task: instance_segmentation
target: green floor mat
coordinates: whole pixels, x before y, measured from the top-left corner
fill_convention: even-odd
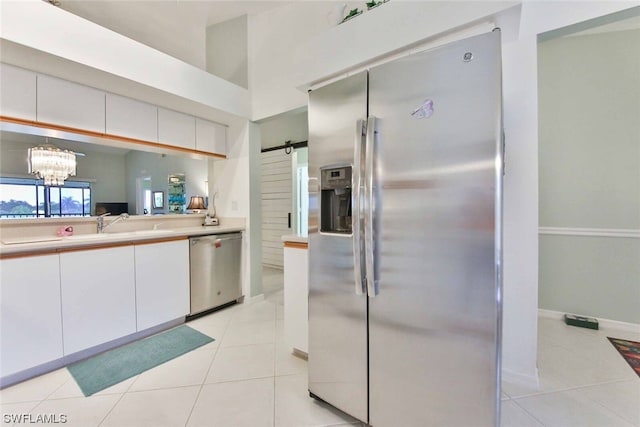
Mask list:
[[[69,371],[86,397],[100,391],[197,348],[210,342],[214,341],[214,339],[185,325],[181,326],[149,337],[100,354],[68,366]]]

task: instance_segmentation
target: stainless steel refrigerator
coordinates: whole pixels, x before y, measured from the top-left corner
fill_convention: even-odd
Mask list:
[[[495,426],[499,425],[501,321],[501,228],[503,152],[500,30],[494,31],[394,60],[309,92],[309,393],[372,426]]]

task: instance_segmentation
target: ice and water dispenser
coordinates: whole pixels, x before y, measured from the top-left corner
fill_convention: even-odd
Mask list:
[[[320,231],[327,233],[335,233],[350,234],[352,229],[351,182],[352,174],[352,170],[351,166],[342,166],[338,167],[321,168],[321,212]]]

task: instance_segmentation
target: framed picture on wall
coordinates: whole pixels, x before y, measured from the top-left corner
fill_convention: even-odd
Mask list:
[[[152,195],[152,205],[154,209],[160,209],[164,208],[164,192],[162,191],[154,191]]]

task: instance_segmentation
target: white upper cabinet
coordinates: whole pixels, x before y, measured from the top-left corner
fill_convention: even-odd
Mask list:
[[[17,118],[33,121],[36,121],[36,73],[20,68],[5,64],[0,64],[0,115],[8,117]]]
[[[196,118],[196,150],[223,155],[226,155],[226,126],[198,118]]]
[[[105,133],[105,93],[96,89],[44,75],[37,75],[37,120],[41,122],[101,133]]]
[[[6,64],[0,62],[0,116],[38,122],[46,124],[127,138],[226,156],[227,127],[223,125],[126,97],[104,92],[94,88]]]
[[[122,136],[147,141],[154,142],[158,142],[158,108],[154,105],[109,93],[106,93],[106,133],[111,135]]]
[[[195,150],[196,131],[195,117],[174,111],[161,108],[158,108],[158,143]]]

